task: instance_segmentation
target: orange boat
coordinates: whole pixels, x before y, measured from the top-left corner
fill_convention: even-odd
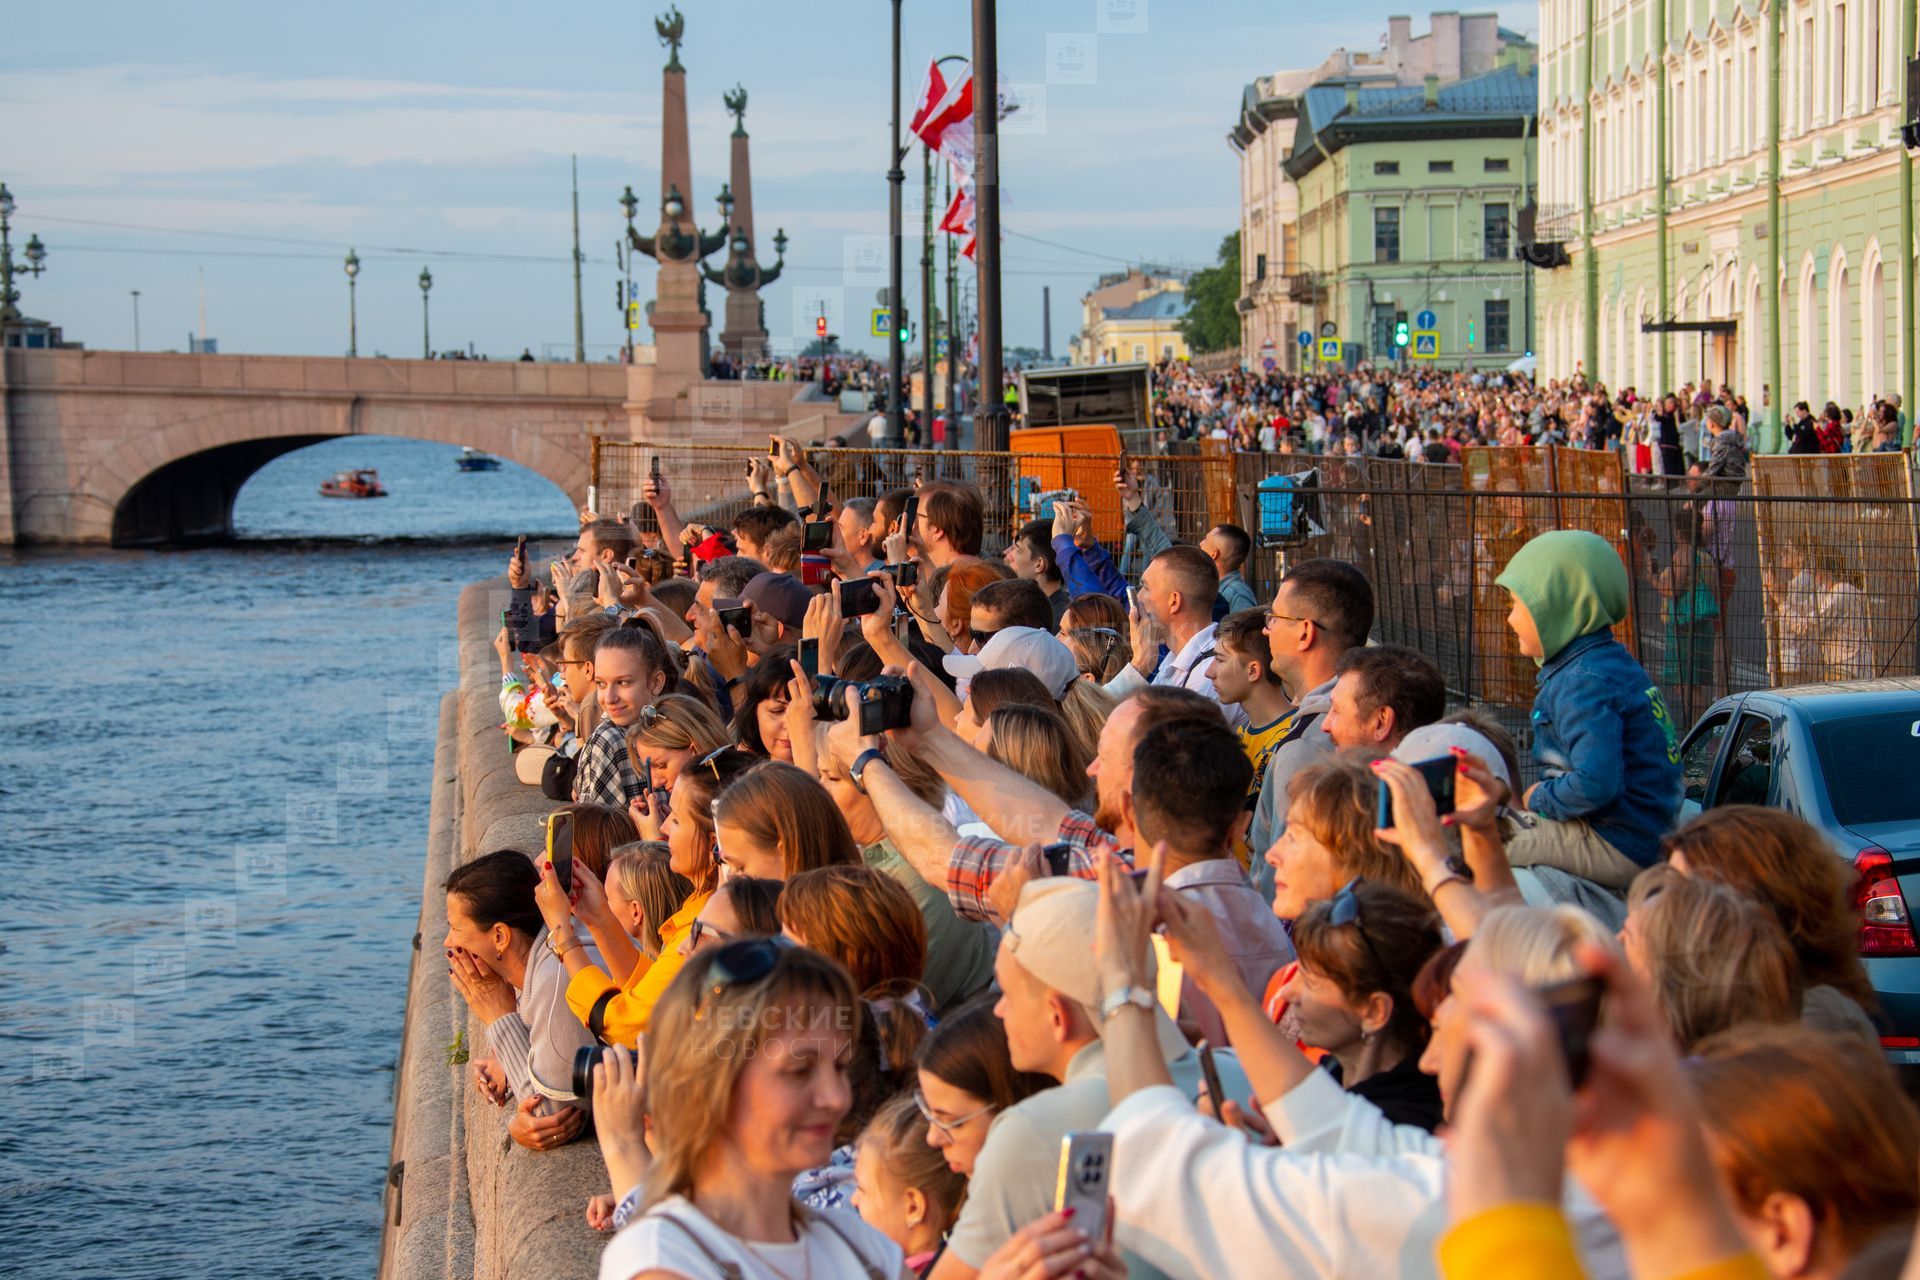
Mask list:
[[[364,469],[342,472],[321,483],[319,490],[322,496],[338,498],[374,498],[388,496],[380,482],[376,470]]]

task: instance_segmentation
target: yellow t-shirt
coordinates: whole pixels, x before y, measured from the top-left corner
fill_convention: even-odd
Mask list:
[[[1269,724],[1257,727],[1243,726],[1236,729],[1237,736],[1253,767],[1254,773],[1248,794],[1249,800],[1256,800],[1260,794],[1267,765],[1272,755],[1291,728],[1296,718],[1296,710],[1290,710]]]
[[[600,1034],[606,1041],[634,1049],[647,1029],[654,1006],[684,964],[678,947],[711,894],[695,894],[660,927],[662,947],[659,957],[649,962],[643,953],[624,986],[617,986],[606,971],[591,966],[573,975],[565,992],[569,1007],[586,1026],[596,1004],[608,993],[613,993],[602,1012]]]

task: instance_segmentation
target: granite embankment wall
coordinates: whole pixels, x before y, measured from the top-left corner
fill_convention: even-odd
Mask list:
[[[591,1135],[556,1151],[531,1152],[514,1144],[505,1131],[509,1112],[488,1102],[469,1084],[469,1067],[449,1064],[449,1048],[462,1031],[471,1056],[486,1052],[486,1032],[450,985],[441,945],[446,928],[442,883],[454,867],[495,848],[540,849],[540,818],[553,807],[539,792],[518,782],[499,726],[499,666],[491,644],[508,589],[503,578],[472,584],[460,595],[457,620],[459,689],[442,699],[420,911],[410,975],[402,1052],[396,1079],[394,1130],[380,1266],[381,1280],[560,1280],[594,1276],[605,1239],[584,1224],[587,1198],[606,1189],[604,1169]]]

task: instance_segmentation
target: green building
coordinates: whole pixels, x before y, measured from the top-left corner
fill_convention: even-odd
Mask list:
[[[1537,84],[1528,45],[1505,49],[1496,70],[1447,83],[1432,75],[1413,87],[1371,87],[1356,83],[1322,82],[1305,90],[1285,171],[1298,188],[1299,271],[1288,283],[1305,331],[1338,335],[1343,361],[1429,363],[1441,368],[1500,368],[1533,349],[1533,270],[1516,257],[1518,218],[1535,177]],[[1419,326],[1425,312],[1432,312],[1432,330]],[[1395,342],[1404,323],[1408,344]]]
[[[1912,275],[1914,250],[1911,160],[1900,145],[1900,123],[1911,115],[1905,69],[1916,39],[1912,0],[1545,0],[1541,7],[1540,202],[1530,241],[1540,253],[1569,265],[1538,273],[1541,377],[1588,376],[1651,393],[1708,381],[1746,394],[1761,427],[1759,443],[1778,448],[1777,410],[1800,399],[1861,409],[1877,398],[1901,391],[1910,416],[1914,398]]]

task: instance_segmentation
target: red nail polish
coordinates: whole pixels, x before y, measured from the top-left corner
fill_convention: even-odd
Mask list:
[[[1063,1219],[1069,1220],[1074,1216],[1077,1211],[1075,1207],[1069,1206],[1060,1211]]]
[[[1455,747],[1449,748],[1450,753],[1456,757],[1464,757],[1467,753],[1463,747]]]

